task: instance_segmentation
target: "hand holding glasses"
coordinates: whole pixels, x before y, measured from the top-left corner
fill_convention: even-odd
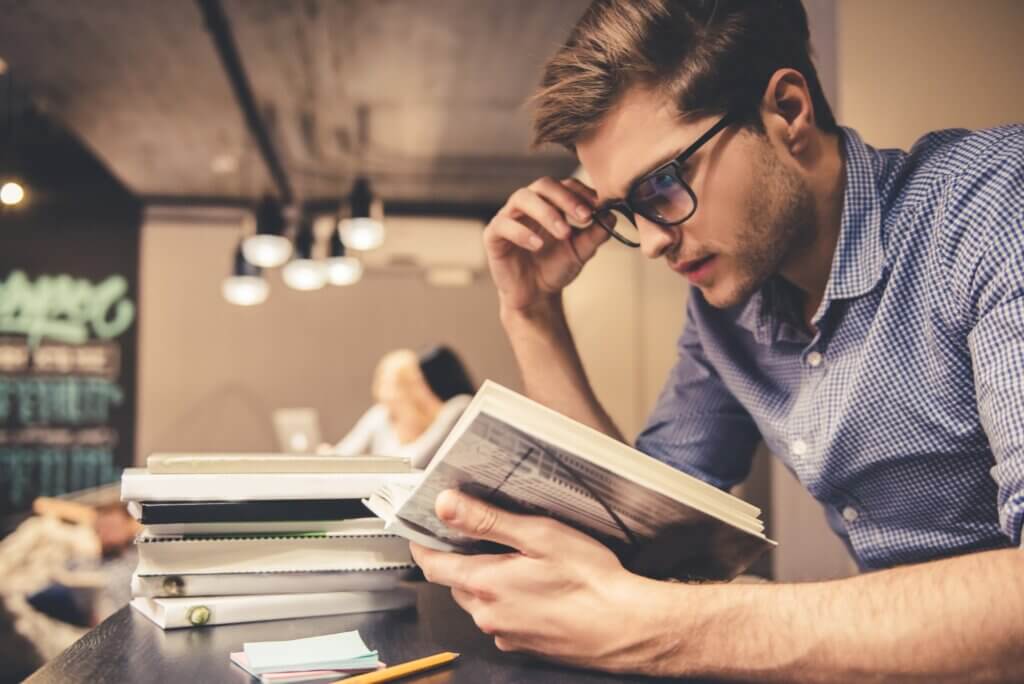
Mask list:
[[[641,176],[631,184],[624,199],[609,201],[597,206],[597,193],[575,178],[558,181],[548,176],[514,192],[484,230],[484,243],[491,273],[504,307],[523,311],[550,300],[575,279],[583,266],[610,236],[633,248],[640,246],[635,216],[640,216],[662,226],[680,225],[696,212],[698,198],[682,176],[684,163],[705,144],[734,121],[732,114],[727,114],[672,160]]]

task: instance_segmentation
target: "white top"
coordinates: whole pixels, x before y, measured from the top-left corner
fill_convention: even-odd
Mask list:
[[[470,395],[460,394],[445,402],[434,421],[418,438],[408,444],[402,444],[390,424],[386,407],[381,404],[375,404],[361,417],[347,435],[332,450],[342,456],[354,456],[366,454],[385,456],[396,456],[409,459],[412,466],[421,469],[426,468],[434,454],[472,399]]]

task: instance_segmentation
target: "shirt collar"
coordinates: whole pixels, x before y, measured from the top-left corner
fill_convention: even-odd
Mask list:
[[[884,249],[882,241],[882,205],[874,159],[874,150],[865,144],[854,130],[844,127],[841,132],[845,157],[845,184],[840,232],[822,305],[821,313],[831,300],[860,297],[875,288],[882,277],[884,264]]]

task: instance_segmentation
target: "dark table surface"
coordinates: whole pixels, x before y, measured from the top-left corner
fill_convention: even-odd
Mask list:
[[[392,665],[443,651],[456,651],[462,655],[454,665],[401,681],[422,684],[533,682],[574,683],[635,681],[648,683],[666,680],[608,675],[565,668],[519,655],[502,653],[494,647],[492,639],[478,631],[470,617],[457,607],[446,589],[424,583],[416,583],[417,607],[404,610],[163,631],[134,610],[125,606],[25,681],[31,684],[82,682],[166,682],[180,684],[223,682],[244,684],[257,681],[229,662],[229,652],[241,650],[243,642],[293,639],[358,629],[368,647],[379,650],[382,661]]]

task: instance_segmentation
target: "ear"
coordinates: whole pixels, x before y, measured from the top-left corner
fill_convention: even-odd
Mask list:
[[[788,150],[791,155],[798,158],[807,153],[817,129],[815,123],[813,105],[806,80],[800,72],[791,68],[784,68],[776,71],[772,76],[762,98],[762,119],[769,139],[774,143]]]

